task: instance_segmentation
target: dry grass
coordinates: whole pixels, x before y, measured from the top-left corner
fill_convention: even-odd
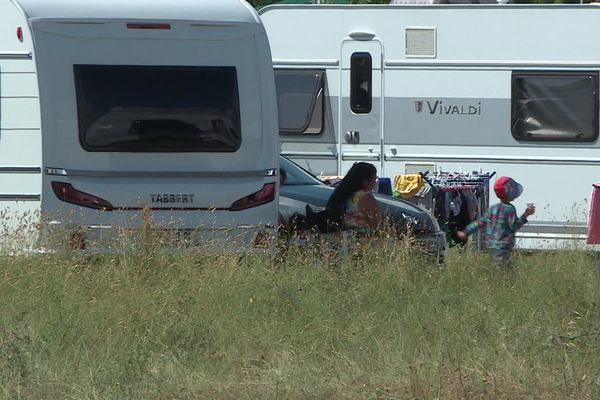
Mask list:
[[[149,246],[109,256],[88,256],[76,252],[0,258],[0,297],[3,311],[0,321],[0,398],[19,399],[450,399],[460,398],[503,399],[600,399],[600,330],[593,320],[593,259],[584,252],[540,253],[520,256],[515,270],[506,273],[489,267],[487,257],[459,251],[451,252],[445,270],[412,253],[407,245],[379,243],[359,258],[329,259],[319,254],[292,250],[277,259],[190,254],[184,251],[165,253]]]

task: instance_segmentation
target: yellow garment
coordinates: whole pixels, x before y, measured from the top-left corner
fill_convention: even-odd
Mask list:
[[[394,196],[397,192],[402,198],[411,198],[423,187],[424,183],[422,176],[419,174],[407,174],[405,175],[396,175],[394,178]]]

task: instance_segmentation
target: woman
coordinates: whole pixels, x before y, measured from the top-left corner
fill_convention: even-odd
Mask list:
[[[328,201],[327,206],[327,212],[331,219],[337,223],[344,230],[349,230],[359,233],[367,233],[371,232],[377,228],[381,221],[381,214],[377,203],[372,193],[376,183],[377,175],[377,169],[371,164],[363,162],[359,162],[354,164],[343,179],[338,185]]]

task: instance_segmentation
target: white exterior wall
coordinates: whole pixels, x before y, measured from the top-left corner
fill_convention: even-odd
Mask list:
[[[2,234],[0,241],[0,248],[4,250],[13,239],[13,234],[28,231],[39,221],[42,176],[41,171],[42,160],[41,153],[41,131],[39,95],[32,38],[26,19],[18,8],[10,0],[0,0],[0,209]],[[23,42],[17,39],[17,29],[20,25],[23,33]]]

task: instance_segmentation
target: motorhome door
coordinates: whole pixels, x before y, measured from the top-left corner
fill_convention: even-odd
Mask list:
[[[354,162],[361,161],[370,162],[377,167],[379,174],[383,174],[382,153],[381,149],[382,129],[382,70],[381,66],[382,52],[381,44],[376,41],[366,41],[350,40],[342,42],[340,66],[340,125],[340,170],[345,173]]]

